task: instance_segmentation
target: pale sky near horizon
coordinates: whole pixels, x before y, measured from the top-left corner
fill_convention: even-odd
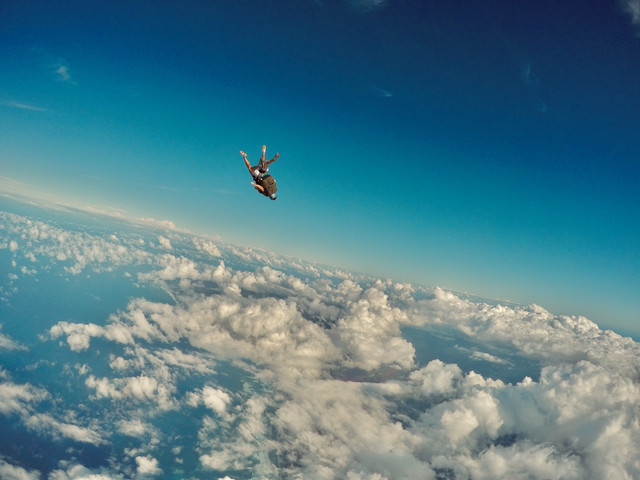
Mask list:
[[[0,17],[0,175],[77,206],[95,206],[131,217],[165,219],[195,232],[217,234],[230,241],[384,277],[464,291],[489,298],[539,304],[555,313],[584,315],[606,328],[640,332],[640,22],[638,1],[557,2],[492,0],[473,4],[419,0],[137,1],[62,1],[1,0]],[[281,152],[271,171],[278,182],[279,199],[272,202],[254,192],[238,150],[257,160],[262,143],[268,146],[267,156]]]

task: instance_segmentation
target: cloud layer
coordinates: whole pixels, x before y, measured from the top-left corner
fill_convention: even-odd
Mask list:
[[[74,230],[12,214],[0,213],[0,249],[10,260],[11,272],[2,282],[5,301],[10,303],[22,279],[55,274],[69,280],[80,276],[108,274],[165,292],[165,301],[136,296],[104,318],[92,321],[62,320],[46,328],[41,342],[66,354],[63,369],[84,393],[83,404],[103,406],[93,417],[62,410],[46,413],[39,406],[56,397],[43,386],[21,383],[7,372],[0,379],[0,415],[17,416],[26,428],[56,439],[65,438],[94,445],[126,445],[120,454],[129,461],[118,467],[112,462],[90,473],[108,478],[164,476],[170,472],[226,478],[471,479],[587,479],[640,477],[640,394],[639,345],[578,316],[556,316],[535,305],[518,307],[476,303],[444,290],[356,276],[344,272],[168,230],[160,234],[125,228],[110,234]],[[417,348],[402,332],[407,327],[447,332],[475,341],[473,349],[459,345],[458,354],[508,369],[512,361],[498,356],[502,348],[542,367],[537,378],[524,376],[515,382],[491,378],[436,358],[421,364],[416,359]],[[78,478],[90,471],[76,459],[65,459],[49,478]],[[167,430],[166,417],[193,426],[193,438]],[[5,460],[0,469],[13,469],[28,479],[33,469]],[[22,354],[10,336],[1,336],[0,348]]]

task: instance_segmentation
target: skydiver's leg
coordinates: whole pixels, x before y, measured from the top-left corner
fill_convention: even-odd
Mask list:
[[[260,168],[262,168],[265,160],[266,146],[267,145],[263,145],[262,148],[262,153],[258,166]]]
[[[269,165],[277,160],[279,156],[279,153],[275,153],[277,154],[270,160],[266,162],[265,166],[267,166],[268,167]]]

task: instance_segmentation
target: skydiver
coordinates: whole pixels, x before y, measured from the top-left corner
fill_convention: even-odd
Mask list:
[[[250,182],[258,192],[274,200],[277,198],[277,188],[275,180],[268,172],[269,170],[269,165],[277,160],[279,156],[278,152],[270,161],[265,161],[266,146],[262,145],[262,155],[257,166],[251,166],[244,151],[240,151],[247,167],[255,182]]]

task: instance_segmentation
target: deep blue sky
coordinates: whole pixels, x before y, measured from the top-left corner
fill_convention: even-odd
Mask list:
[[[227,240],[381,276],[543,306],[556,313],[585,315],[603,326],[640,331],[640,22],[638,1],[489,1],[477,2],[412,0],[144,1],[52,1],[0,0],[0,176],[28,184],[21,189],[80,206],[101,207],[129,217],[168,219],[195,232],[219,234]],[[271,169],[279,186],[279,200],[272,202],[254,192],[238,151],[244,150],[255,160],[263,143],[282,157]]]

